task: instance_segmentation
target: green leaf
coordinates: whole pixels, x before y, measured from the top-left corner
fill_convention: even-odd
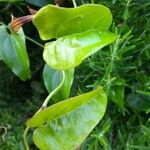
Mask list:
[[[82,107],[84,108],[84,104],[86,107],[90,107],[90,104],[87,104],[93,101],[97,101],[99,102],[101,106],[98,106],[99,109],[101,109],[100,112],[104,112],[102,114],[105,112],[106,106],[106,96],[102,88],[99,88],[95,90],[94,91],[83,94],[66,100],[62,101],[51,106],[45,109],[34,115],[31,119],[27,121],[26,125],[29,127],[37,127],[47,122],[48,121],[56,119],[61,117],[69,113],[70,112],[74,111],[79,108]],[[93,111],[93,115],[94,115],[95,111]],[[87,112],[88,114],[88,111]]]
[[[149,111],[150,113],[150,95],[146,95],[143,91],[143,93],[136,92],[138,93],[132,93],[127,96],[127,101],[130,107],[138,111],[144,111],[148,113]]]
[[[59,7],[52,5],[48,5],[39,10],[37,14],[34,17],[33,22],[37,29],[38,29],[40,36],[43,40],[47,40],[52,38],[56,38],[76,33],[79,33],[93,29],[98,29],[102,31],[107,30],[110,26],[112,22],[112,16],[110,10],[106,7],[102,5],[91,4],[87,4],[76,8],[67,8]]]
[[[53,91],[61,82],[62,78],[62,72],[58,70],[56,70],[52,68],[50,68],[47,64],[44,66],[43,75],[44,83],[49,93]]]
[[[58,150],[62,149],[67,150],[73,150],[77,148],[85,139],[101,119],[105,113],[107,101],[106,96],[102,88],[98,88],[98,89],[88,93],[69,99],[53,105],[42,111],[37,114],[27,122],[28,127],[33,127],[40,126],[34,131],[33,138],[34,142],[39,149],[47,150],[51,149],[52,150]]]
[[[115,103],[122,109],[124,108],[124,92],[125,84],[125,80],[121,78],[116,78],[116,79],[112,81],[111,86],[109,89],[108,94],[109,94],[109,98]]]
[[[86,58],[91,55],[95,53],[100,49],[105,46],[111,43],[116,39],[116,35],[108,31],[91,30],[93,31],[89,31],[81,33],[71,35],[60,38],[57,40],[53,42],[47,43],[45,46],[43,55],[44,59],[49,66],[55,69],[62,70],[64,70],[76,67],[77,66]]]
[[[62,79],[62,72],[58,70],[53,69],[51,68],[46,64],[43,71],[43,75],[44,83],[49,93],[51,92],[61,83]],[[70,93],[70,89],[74,78],[74,69],[68,69],[70,70],[65,70],[65,79],[62,87],[57,91],[59,92],[56,92],[52,98],[55,101],[63,100],[68,98]]]
[[[30,79],[31,75],[31,73],[29,67],[29,60],[26,49],[25,41],[25,37],[22,29],[19,30],[18,33],[12,33],[14,32],[8,33],[6,27],[4,26],[0,26],[0,56],[3,60],[16,75],[20,77],[20,79],[24,81],[25,80]]]

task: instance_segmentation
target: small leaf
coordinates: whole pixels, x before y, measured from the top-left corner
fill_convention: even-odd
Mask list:
[[[50,68],[48,65],[45,65],[43,72],[44,83],[49,93],[53,91],[61,82],[62,78],[62,73],[61,71]],[[59,92],[56,92],[52,98],[55,101],[63,100],[68,98],[70,93],[71,86],[74,78],[74,69],[68,69],[70,70],[65,70],[65,79],[62,87],[57,91]]]
[[[7,31],[6,27],[4,26],[0,26],[0,56],[3,60],[15,74],[19,76],[21,80],[26,81],[24,80],[30,79],[31,75],[31,73],[29,67],[29,60],[26,49],[25,41],[25,37],[22,29],[20,27],[20,30],[16,33],[11,32],[10,35]]]
[[[75,34],[63,37],[53,42],[47,43],[45,46],[43,55],[44,59],[49,66],[55,69],[62,70],[64,70],[76,67],[77,66],[86,58],[91,55],[97,52],[98,50],[111,43],[116,39],[116,35],[108,31],[102,31],[104,32],[97,30],[91,30],[93,31],[82,32],[84,33]]]
[[[53,105],[42,111],[37,114],[26,123],[30,127],[40,126],[34,131],[33,138],[34,142],[39,149],[52,150],[58,150],[62,149],[67,150],[75,150],[85,139],[101,119],[105,113],[107,100],[106,97],[105,93],[103,92],[102,88],[98,88],[98,89],[88,93],[69,99]]]
[[[37,14],[34,16],[33,21],[34,24],[38,30],[41,38],[44,40],[48,40],[48,39],[61,37],[67,35],[84,32],[93,29],[98,29],[102,31],[106,30],[110,27],[112,20],[112,16],[110,10],[106,7],[102,5],[90,4],[85,4],[87,5],[83,5],[76,8],[67,8],[59,7],[52,5],[48,5],[39,10]]]
[[[138,111],[144,111],[148,113],[149,111],[150,113],[150,96],[145,94],[145,92],[142,93],[141,91],[141,93],[137,92],[138,93],[133,93],[128,95],[127,97],[127,101],[130,107],[131,107]]]
[[[112,81],[111,86],[109,89],[108,94],[109,94],[109,98],[115,103],[122,109],[124,108],[124,90],[125,86],[124,88],[125,84],[125,80],[121,78],[116,78],[116,79]]]

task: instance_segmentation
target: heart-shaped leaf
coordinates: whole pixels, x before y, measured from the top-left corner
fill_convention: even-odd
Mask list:
[[[31,75],[31,73],[29,67],[29,60],[26,49],[25,41],[25,37],[22,29],[20,27],[20,30],[16,33],[10,32],[9,34],[5,26],[0,26],[0,56],[3,60],[15,74],[19,76],[21,80],[25,80],[30,79]]]
[[[61,83],[62,79],[62,71],[56,70],[51,68],[46,64],[43,71],[43,75],[44,83],[49,93],[51,92]],[[65,70],[65,77],[64,82],[62,86],[58,91],[59,92],[56,92],[52,98],[55,101],[63,100],[68,98],[70,93],[70,89],[74,78],[74,69],[68,69],[70,70]]]
[[[53,42],[47,43],[45,46],[43,55],[44,59],[49,66],[55,69],[62,70],[73,68],[79,65],[84,59],[93,54],[103,47],[111,43],[116,39],[116,35],[108,31],[91,30],[86,32],[75,34],[63,37]]]
[[[53,105],[42,111],[38,113],[32,118],[27,122],[27,126],[30,127],[38,127],[34,132],[33,138],[34,142],[39,149],[47,150],[51,149],[52,150],[58,150],[62,149],[67,150],[73,150],[79,146],[85,139],[101,119],[102,118],[104,114],[106,109],[107,99],[105,94],[101,87],[93,91],[71,98]]]
[[[44,40],[47,40],[52,38],[56,38],[76,33],[80,33],[89,30],[94,29],[98,29],[102,31],[104,30],[108,30],[111,24],[112,20],[112,16],[110,10],[106,7],[102,5],[88,4],[75,8],[67,8],[59,7],[52,5],[48,5],[39,10],[37,14],[34,16],[33,21],[34,24],[38,30],[41,38]]]

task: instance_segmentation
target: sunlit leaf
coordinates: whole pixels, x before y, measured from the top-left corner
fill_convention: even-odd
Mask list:
[[[112,16],[109,9],[107,7],[100,5],[91,4],[87,4],[76,8],[67,8],[59,7],[52,5],[48,5],[39,10],[37,14],[34,17],[33,22],[37,29],[38,29],[40,36],[43,40],[51,39],[52,38],[56,38],[76,33],[80,33],[91,29],[98,29],[102,31],[104,30],[108,30],[111,24],[112,20]]]
[[[21,80],[25,80],[30,79],[31,75],[31,73],[29,67],[29,60],[26,49],[25,41],[25,37],[22,29],[21,29],[16,33],[10,32],[9,34],[5,26],[0,26],[0,56],[4,62],[8,65],[15,74],[19,76]]]
[[[98,89],[88,93],[77,96],[53,105],[42,111],[38,113],[26,123],[30,127],[38,127],[34,132],[33,138],[34,142],[39,149],[43,149],[48,150],[48,149],[55,150],[61,149],[68,150],[73,150],[79,146],[85,139],[101,119],[105,113],[107,100],[106,97],[105,93],[103,92],[102,88],[98,88]]]
[[[62,70],[64,70],[76,67],[77,66],[86,58],[91,55],[97,52],[98,50],[111,43],[115,40],[116,36],[116,35],[108,31],[91,30],[91,31],[84,32],[80,34],[80,33],[67,36],[60,38],[57,40],[53,42],[47,43],[45,46],[43,55],[44,59],[49,66],[55,69]]]
[[[94,91],[77,96],[60,102],[53,105],[45,109],[34,115],[31,119],[27,121],[26,125],[29,127],[37,127],[47,122],[47,121],[56,119],[66,114],[83,106],[93,100],[95,100],[96,97],[100,97],[98,99],[102,105],[101,107],[103,108],[103,103],[106,104],[106,96],[102,88],[99,88],[95,90]],[[105,110],[103,109],[102,109],[103,112]],[[104,109],[105,107],[106,107],[105,105]]]

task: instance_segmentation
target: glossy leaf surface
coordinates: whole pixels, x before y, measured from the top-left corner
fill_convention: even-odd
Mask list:
[[[106,96],[102,89],[100,88],[91,92],[78,96],[51,106],[45,110],[44,110],[32,118],[27,124],[33,126],[40,126],[34,131],[33,138],[34,142],[39,149],[46,150],[50,150],[48,149],[55,150],[73,150],[77,148],[85,139],[101,119],[105,113],[107,100],[106,101]],[[45,125],[40,125],[43,124]]]
[[[49,66],[55,69],[61,70],[65,70],[71,68],[73,68],[79,65],[84,59],[93,54],[103,47],[111,43],[115,40],[116,36],[116,35],[108,31],[90,30],[92,31],[82,32],[84,33],[75,34],[67,36],[60,38],[54,42],[47,43],[45,46],[43,55],[44,59]]]
[[[62,78],[62,73],[61,71],[50,68],[48,65],[45,65],[43,72],[43,75],[44,83],[49,93],[53,91],[61,82]],[[57,91],[59,92],[56,92],[52,98],[55,101],[63,100],[68,98],[70,93],[70,89],[74,78],[74,69],[68,69],[70,70],[65,70],[65,79],[62,87]]]
[[[37,127],[47,122],[48,121],[56,119],[61,117],[68,113],[73,111],[81,107],[82,107],[93,100],[97,99],[101,104],[101,106],[100,107],[102,112],[104,113],[106,106],[106,96],[102,88],[99,88],[95,90],[94,91],[83,94],[66,100],[62,101],[51,106],[45,109],[34,115],[31,119],[27,121],[26,125],[29,127]]]
[[[52,38],[56,38],[76,33],[79,33],[93,29],[98,29],[102,31],[104,30],[108,30],[111,24],[112,20],[112,16],[109,9],[106,7],[102,5],[88,4],[75,8],[67,8],[59,7],[52,5],[48,5],[39,10],[37,14],[35,16],[33,20],[34,25],[35,25],[39,32],[40,36],[43,40],[47,40]]]
[[[4,26],[0,26],[0,56],[4,62],[8,65],[15,74],[19,76],[21,80],[26,80],[30,78],[31,77],[31,73],[29,67],[29,60],[26,49],[25,41],[25,37],[22,29],[21,29],[16,33],[8,33],[6,27]]]

